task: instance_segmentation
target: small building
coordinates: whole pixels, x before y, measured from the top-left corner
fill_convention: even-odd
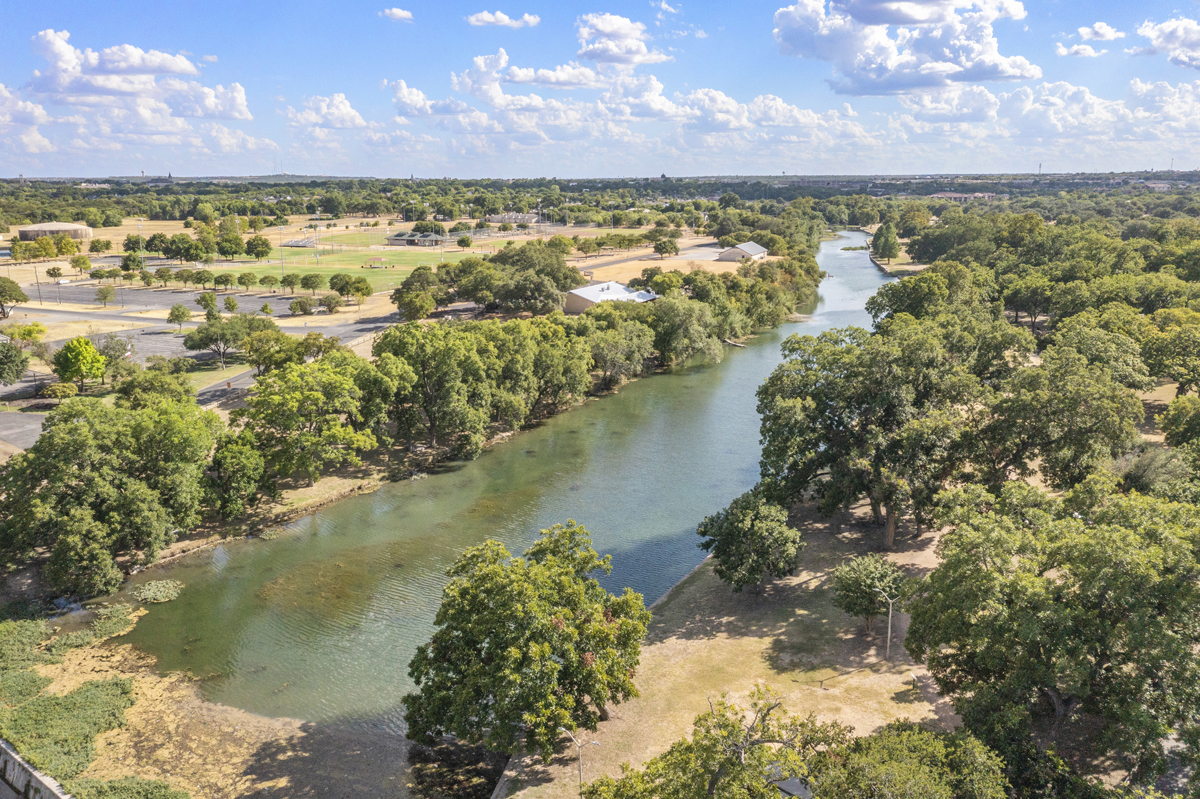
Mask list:
[[[64,234],[75,240],[90,240],[93,236],[93,230],[86,225],[75,224],[71,223],[47,222],[19,228],[17,232],[21,241],[33,241],[42,237]]]
[[[627,301],[641,303],[658,299],[659,295],[649,291],[639,291],[614,281],[609,281],[588,286],[566,292],[564,302],[564,312],[571,314],[579,314],[599,303],[605,301]]]
[[[388,246],[402,246],[435,247],[444,244],[448,239],[448,237],[433,233],[425,232],[427,233],[398,233],[391,236],[387,237],[386,242]]]
[[[506,223],[515,225],[518,224],[534,224],[538,222],[538,215],[533,213],[515,213],[509,213],[493,214],[485,217],[485,222],[501,224]]]
[[[754,242],[747,242],[729,248],[723,251],[718,255],[716,260],[721,261],[739,261],[744,258],[748,258],[752,260],[762,260],[766,255],[769,250]]]
[[[1171,190],[1172,186],[1171,182],[1161,181],[1148,181],[1143,184],[1145,188],[1157,192],[1167,192]]]

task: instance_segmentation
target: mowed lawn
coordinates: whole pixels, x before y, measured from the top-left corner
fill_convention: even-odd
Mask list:
[[[803,508],[792,520],[808,542],[799,574],[773,583],[761,596],[748,590],[736,595],[716,577],[708,560],[655,607],[635,681],[642,696],[611,709],[611,720],[600,723],[597,732],[582,732],[582,740],[599,742],[599,746],[587,746],[583,754],[583,779],[588,782],[602,775],[619,776],[622,762],[639,766],[691,732],[694,718],[708,709],[710,700],[724,695],[745,707],[752,688],[763,684],[780,693],[789,711],[850,724],[858,735],[868,734],[890,721],[905,718],[948,729],[960,723],[947,702],[939,696],[925,669],[912,662],[902,645],[908,617],[896,614],[890,662],[885,659],[887,618],[876,619],[870,634],[860,622],[834,607],[830,571],[845,558],[873,550],[881,530],[867,523],[869,510],[862,508],[826,520]],[[514,757],[506,771],[504,796],[565,799],[578,795],[578,753],[568,740],[549,765],[535,757]],[[899,537],[897,551],[888,556],[913,576],[924,574],[935,565],[935,534],[912,540]]]

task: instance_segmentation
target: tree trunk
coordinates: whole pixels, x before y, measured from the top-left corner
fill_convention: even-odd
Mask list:
[[[882,521],[879,499],[871,498],[870,502],[873,518],[874,525],[880,525]]]
[[[897,511],[894,503],[889,503],[886,507],[886,516],[884,536],[884,548],[890,550],[894,547],[894,542],[897,518]]]

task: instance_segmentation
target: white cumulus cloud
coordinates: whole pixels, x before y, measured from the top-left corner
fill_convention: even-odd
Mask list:
[[[397,7],[393,7],[379,12],[379,16],[398,21],[412,22],[413,18],[412,12]]]
[[[1085,40],[1112,41],[1117,39],[1124,38],[1126,34],[1103,22],[1099,21],[1091,26],[1078,28],[1077,30],[1080,37]]]
[[[906,93],[915,89],[941,88],[962,82],[1021,80],[1041,77],[1041,69],[1021,56],[1003,56],[991,24],[1001,16],[1019,20],[1026,15],[1022,4],[1013,0],[944,0],[932,2],[888,2],[884,0],[853,0],[845,4],[820,0],[802,0],[776,11],[774,36],[783,53],[830,62],[837,74],[829,83],[839,93],[859,95]]]
[[[1097,51],[1091,45],[1077,44],[1073,45],[1069,48],[1060,43],[1056,43],[1055,51],[1058,56],[1069,56],[1094,58],[1109,52],[1104,49]]]
[[[657,63],[672,60],[671,56],[649,48],[646,43],[649,39],[645,25],[617,15],[606,13],[583,15],[577,22],[578,37],[581,47],[577,55],[582,58],[602,63],[626,66]]]
[[[519,18],[512,18],[500,11],[493,12],[483,11],[467,16],[466,21],[473,26],[501,26],[516,29],[526,27],[534,27],[541,21],[539,16],[527,13]]]
[[[271,150],[279,150],[278,145],[269,139],[253,137],[240,130],[232,129],[217,123],[208,122],[201,126],[201,130],[208,138],[212,145],[223,153],[240,153],[248,151]]]
[[[1136,48],[1126,51],[1135,54],[1166,54],[1171,62],[1180,66],[1200,69],[1200,22],[1186,18],[1175,18],[1162,23],[1155,24],[1148,21],[1139,26],[1137,33],[1150,41],[1150,46],[1142,48]]]
[[[362,116],[352,107],[343,93],[338,93],[330,96],[314,96],[306,99],[303,111],[297,111],[290,106],[287,108],[286,115],[291,125],[342,129],[367,127],[366,123]]]

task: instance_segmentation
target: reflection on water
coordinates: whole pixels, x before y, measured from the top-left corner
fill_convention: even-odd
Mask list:
[[[491,449],[477,460],[421,480],[389,485],[373,494],[349,498],[292,524],[285,535],[273,541],[233,542],[148,572],[139,579],[175,578],[187,584],[179,600],[153,607],[128,638],[157,657],[164,670],[185,669],[202,678],[206,697],[265,715],[321,720],[350,719],[400,731],[399,697],[411,687],[406,666],[416,646],[428,639],[447,568],[463,549],[492,536],[519,554],[542,528],[571,517],[591,530],[598,551],[613,555],[613,574],[602,581],[614,592],[629,584],[652,602],[700,561],[695,525],[756,482],[759,447],[754,391],[779,361],[779,344],[785,336],[868,322],[863,303],[886,278],[859,252],[842,252],[840,247],[862,244],[866,236],[855,233],[823,245],[818,261],[829,274],[811,320],[768,333],[727,354],[723,364],[679,369],[672,376],[641,379],[612,396],[589,402]]]

